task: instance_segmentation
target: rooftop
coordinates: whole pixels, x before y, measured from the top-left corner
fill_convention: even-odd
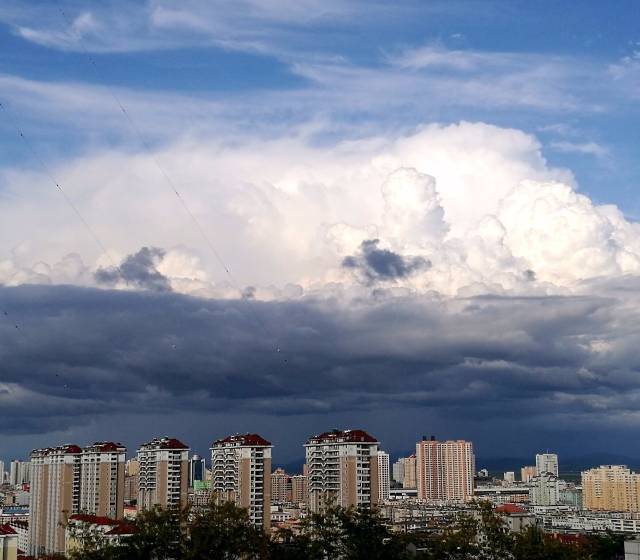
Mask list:
[[[167,449],[186,450],[190,448],[178,440],[174,438],[163,437],[161,438],[156,438],[140,446],[141,449]]]
[[[271,443],[257,434],[252,434],[249,433],[241,435],[242,434],[231,435],[213,442],[212,447],[215,446],[271,446]]]
[[[369,443],[378,443],[378,441],[366,432],[360,429],[350,430],[336,430],[338,429],[312,436],[307,442],[307,444],[328,443],[358,443],[362,442]]]

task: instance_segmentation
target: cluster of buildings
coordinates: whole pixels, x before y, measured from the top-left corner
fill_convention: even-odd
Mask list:
[[[117,442],[97,442],[87,446],[67,445],[33,450],[29,461],[11,461],[8,473],[0,462],[3,484],[0,490],[0,550],[10,550],[0,558],[14,560],[18,550],[33,558],[67,551],[77,545],[73,530],[88,524],[108,538],[123,539],[134,530],[129,521],[141,511],[156,507],[202,507],[214,502],[230,501],[247,510],[251,523],[266,531],[281,527],[296,528],[304,516],[332,505],[378,508],[394,531],[437,530],[448,525],[475,500],[488,500],[507,518],[510,529],[518,531],[534,523],[549,532],[570,533],[611,530],[631,534],[640,533],[640,475],[623,466],[603,466],[582,472],[580,481],[564,481],[559,477],[558,456],[552,453],[536,454],[535,465],[523,466],[519,473],[508,471],[499,478],[482,469],[476,473],[475,456],[471,441],[440,441],[426,436],[416,443],[415,452],[390,464],[390,455],[381,449],[379,441],[363,430],[331,430],[311,437],[304,443],[305,461],[301,472],[289,475],[281,468],[272,469],[272,444],[258,434],[236,434],[212,442],[209,461],[190,453],[189,447],[175,438],[161,437],[142,444],[128,460],[126,448]]]

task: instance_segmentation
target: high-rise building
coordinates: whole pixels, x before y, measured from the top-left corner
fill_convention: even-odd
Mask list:
[[[292,495],[292,478],[281,468],[277,468],[271,475],[271,503],[277,504],[291,501]]]
[[[187,506],[188,486],[188,458],[189,448],[177,439],[164,437],[154,439],[140,447],[137,454],[137,459],[139,464],[138,485],[138,510],[152,509],[155,505],[162,507],[176,507],[183,508]]]
[[[0,485],[4,483],[5,481],[5,465],[4,461],[0,460]]]
[[[248,510],[250,522],[266,531],[270,530],[271,454],[272,444],[257,434],[244,434],[231,436],[217,440],[211,446],[211,459],[212,477],[211,490],[213,498],[218,501],[232,501],[237,505]]]
[[[582,472],[582,492],[583,508],[590,510],[628,512],[640,512],[640,474],[632,473],[626,466],[616,465],[607,465]]]
[[[291,480],[292,488],[292,497],[291,501],[296,504],[308,504],[308,477],[303,474],[300,475],[294,475]]]
[[[411,455],[403,459],[404,465],[404,479],[402,484],[404,489],[417,489],[417,460],[415,454],[411,454]]]
[[[123,518],[124,470],[125,447],[112,442],[99,442],[82,449],[74,445],[66,445],[58,447],[35,450],[31,455],[32,475],[30,498],[29,550],[31,555],[54,554],[64,551],[65,543],[64,526],[71,514],[83,513],[116,519]]]
[[[378,490],[379,494],[378,499],[378,503],[383,503],[389,500],[390,490],[389,454],[383,451],[378,451],[377,455],[378,459]]]
[[[400,458],[395,462],[393,463],[392,470],[392,478],[395,483],[402,485],[404,481],[404,458]]]
[[[515,472],[513,471],[508,471],[504,473],[503,477],[503,481],[510,484],[515,482]]]
[[[337,505],[345,507],[372,506],[379,502],[378,449],[378,441],[363,430],[334,430],[310,438],[305,444],[306,464],[308,471],[308,488],[310,509],[315,512],[322,510],[326,506]]]
[[[206,467],[205,463],[205,459],[200,457],[198,454],[194,454],[189,460],[189,487],[193,488],[196,481],[203,481],[204,479]]]
[[[126,461],[125,466],[124,495],[124,502],[129,505],[138,499],[139,487],[139,463],[136,457]]]
[[[559,485],[558,478],[550,472],[545,472],[532,478],[529,483],[530,487],[529,491],[531,504],[539,506],[553,506],[559,504]]]
[[[548,453],[536,454],[536,476],[546,472],[550,473],[558,477],[559,475],[558,462],[558,458],[557,454]]]
[[[473,496],[473,481],[475,470],[475,460],[472,443],[463,440],[439,442],[432,437],[429,441],[425,438],[416,445],[418,499],[430,501],[461,502],[467,501]]]
[[[81,461],[80,494],[80,512],[115,519],[123,519],[125,464],[126,448],[119,443],[109,442],[97,442],[82,449]]]
[[[135,476],[139,474],[140,467],[139,462],[137,458],[132,458],[127,460],[125,464],[125,476]]]
[[[80,470],[82,450],[78,446],[69,444],[53,448],[36,449],[31,454],[32,472],[30,494],[29,554],[36,557],[44,555],[61,553],[65,552],[65,525],[69,516],[79,511],[80,499]]]
[[[537,471],[535,466],[525,466],[521,468],[521,481],[524,483],[528,483],[533,477],[537,475]]]
[[[13,486],[18,486],[24,484],[29,484],[30,480],[30,471],[31,465],[29,461],[13,460],[10,465],[9,484]]]

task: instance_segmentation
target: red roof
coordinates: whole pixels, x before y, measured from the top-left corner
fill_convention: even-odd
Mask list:
[[[310,444],[326,442],[338,442],[357,443],[361,442],[372,443],[377,443],[377,440],[363,430],[357,429],[353,430],[334,430],[310,437],[306,444]]]
[[[149,447],[153,449],[157,448],[160,449],[173,449],[186,450],[190,448],[178,440],[174,438],[162,437],[164,438],[157,438],[141,446],[143,448]]]
[[[69,517],[69,520],[79,521],[97,525],[117,525],[120,521],[106,517],[87,514],[74,514]]]
[[[212,446],[223,445],[252,446],[271,446],[271,443],[257,434],[252,434],[248,433],[243,435],[238,434],[219,439],[213,442]]]
[[[17,532],[8,524],[0,524],[0,535],[17,535]]]
[[[100,452],[111,452],[124,451],[125,447],[122,444],[113,442],[108,442],[96,442],[91,445],[86,447],[85,450],[90,450],[94,449]]]
[[[134,526],[121,522],[120,523],[105,533],[105,535],[130,535],[135,533],[136,529]]]
[[[500,513],[512,514],[525,513],[525,509],[515,504],[504,504],[495,508],[495,512]]]

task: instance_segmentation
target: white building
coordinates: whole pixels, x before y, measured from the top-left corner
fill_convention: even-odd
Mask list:
[[[529,481],[530,487],[530,504],[538,506],[553,506],[559,504],[559,483],[556,476],[548,472],[543,472],[543,473],[533,478]]]
[[[11,463],[10,468],[9,482],[12,486],[16,486],[24,484],[28,484],[30,481],[30,475],[31,463],[28,461],[13,460]]]
[[[558,462],[558,458],[557,454],[547,453],[541,454],[536,454],[536,474],[539,475],[546,472],[550,473],[558,477],[559,475]]]
[[[390,484],[389,461],[389,454],[383,451],[378,451],[377,458],[378,456],[378,479],[379,503],[383,503],[389,500]]]
[[[392,472],[393,481],[399,484],[403,484],[405,475],[405,463],[403,458],[393,463]]]

